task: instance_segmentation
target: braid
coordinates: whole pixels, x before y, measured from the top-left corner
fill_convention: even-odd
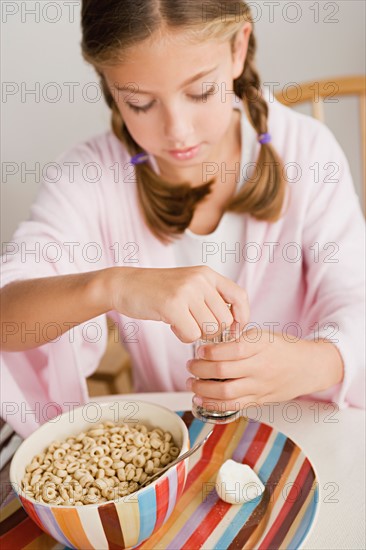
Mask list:
[[[245,66],[243,72],[238,79],[234,82],[234,92],[242,99],[246,98],[248,102],[248,109],[253,123],[259,135],[260,134],[267,132],[267,128],[268,106],[261,96],[261,81],[254,64],[254,59],[256,48],[256,40],[254,35],[252,32],[249,41],[247,56]]]
[[[286,189],[286,183],[282,174],[281,160],[271,144],[262,144],[254,175],[245,184],[240,192],[229,203],[227,209],[234,212],[250,213],[254,217],[260,220],[276,221],[280,216]],[[250,37],[245,65],[243,72],[234,82],[234,91],[247,107],[252,123],[258,135],[268,133],[268,106],[262,95],[260,78],[254,63],[256,48],[256,40],[253,32]]]

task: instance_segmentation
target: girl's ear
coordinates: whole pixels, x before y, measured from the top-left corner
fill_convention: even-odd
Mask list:
[[[233,56],[233,80],[239,77],[243,72],[249,43],[250,36],[252,31],[252,25],[250,22],[246,22],[244,26],[238,31],[235,37],[232,54]]]

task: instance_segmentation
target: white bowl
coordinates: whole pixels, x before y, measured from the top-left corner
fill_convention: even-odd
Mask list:
[[[86,430],[103,421],[123,422],[133,425],[143,423],[149,428],[157,427],[171,433],[182,454],[189,449],[189,440],[188,429],[179,415],[162,406],[142,401],[129,401],[125,399],[100,403],[90,403],[54,418],[39,428],[21,444],[13,458],[10,469],[10,480],[25,509],[31,518],[47,533],[64,545],[75,548],[94,548],[100,550],[115,547],[128,548],[139,544],[148,538],[167,521],[178,499],[183,492],[188,470],[188,458],[169,469],[150,485],[130,495],[117,500],[104,503],[79,506],[57,506],[38,502],[26,496],[21,489],[21,481],[25,473],[25,469],[35,455],[40,453],[55,440],[63,440]]]

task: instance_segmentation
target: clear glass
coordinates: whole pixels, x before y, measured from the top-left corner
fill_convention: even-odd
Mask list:
[[[227,410],[216,401],[212,400],[206,408],[203,407],[196,402],[196,397],[194,396],[192,400],[192,412],[195,417],[204,422],[216,424],[224,424],[232,422],[239,418],[241,415],[240,407],[234,410]],[[194,355],[197,359],[197,351],[199,346],[203,345],[234,341],[235,339],[235,334],[227,329],[220,335],[214,338],[200,339],[194,343]],[[211,379],[213,380],[223,382],[223,379]]]

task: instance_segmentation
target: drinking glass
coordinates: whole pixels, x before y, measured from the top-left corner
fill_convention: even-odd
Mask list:
[[[241,411],[239,407],[234,410],[226,410],[224,405],[221,405],[213,400],[205,408],[198,404],[194,395],[192,402],[192,412],[195,417],[204,422],[219,424],[225,424],[237,420],[241,415]],[[194,344],[194,354],[195,358],[198,358],[197,351],[200,345],[215,344],[226,342],[235,341],[235,334],[228,329],[226,329],[219,336],[197,340]],[[216,379],[212,378],[211,380],[222,382],[224,382],[224,379]]]

